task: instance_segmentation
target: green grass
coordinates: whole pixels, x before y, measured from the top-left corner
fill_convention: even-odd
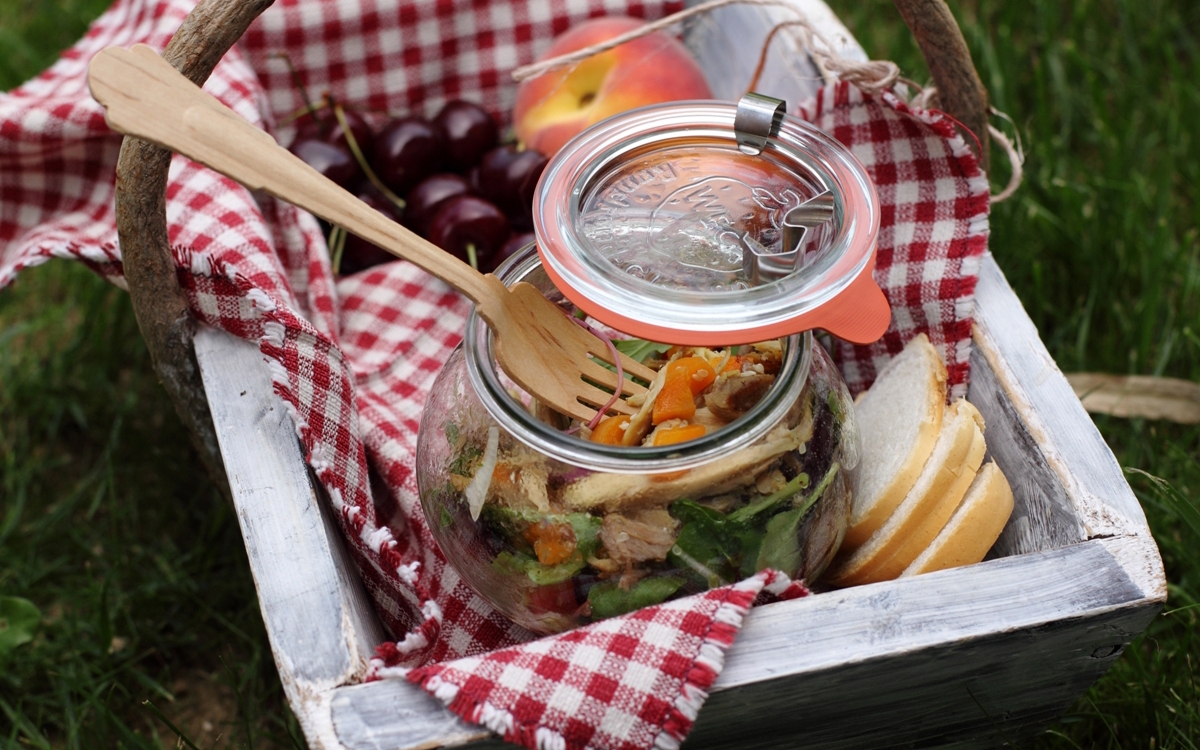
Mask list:
[[[69,748],[153,748],[174,746],[176,736],[143,702],[148,701],[203,747],[303,747],[298,728],[285,706],[266,638],[234,513],[201,468],[163,390],[154,379],[127,296],[76,265],[55,262],[25,274],[0,300],[0,596],[25,598],[40,610],[40,623],[29,642],[11,651],[0,646],[0,746]]]
[[[37,74],[54,62],[60,52],[73,44],[84,32],[88,24],[111,4],[105,0],[0,0],[0,91],[7,91]]]
[[[303,747],[271,661],[235,518],[207,479],[149,365],[126,297],[80,267],[56,262],[25,273],[0,299],[0,597],[22,597],[39,610],[30,641],[16,646],[0,632],[0,747],[175,747],[175,735],[143,702],[148,701],[201,748]],[[1195,188],[1200,170],[1193,125],[1200,121],[1200,6],[1190,0],[1037,0],[1027,3],[975,0],[954,5],[993,101],[1014,118],[1028,154],[1026,183],[1012,200],[993,209],[991,248],[1063,369],[1163,375],[1200,380],[1200,212]],[[1161,550],[1170,586],[1167,608],[1094,687],[1035,746],[1049,748],[1194,748],[1200,744],[1200,513],[1200,428],[1100,417],[1097,424],[1129,475]],[[51,62],[105,5],[93,0],[0,0],[0,89],[10,88]],[[888,0],[835,0],[834,7],[873,55],[898,60],[909,77],[924,80],[924,64]],[[996,185],[1008,177],[998,163]]]

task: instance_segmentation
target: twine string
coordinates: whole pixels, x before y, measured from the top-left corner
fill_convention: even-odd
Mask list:
[[[991,195],[990,200],[992,204],[1003,202],[1013,195],[1020,185],[1023,179],[1023,169],[1024,155],[1018,132],[1015,145],[1011,139],[994,125],[989,124],[988,129],[994,141],[1000,144],[1008,157],[1011,167],[1010,179],[1001,192]],[[996,115],[1008,118],[1004,113],[993,110]]]
[[[762,45],[756,67],[747,91],[755,90],[766,65],[771,45],[778,33],[786,29],[793,29],[798,33],[800,46],[807,50],[826,78],[833,77],[850,82],[870,93],[877,94],[884,90],[891,89],[900,78],[900,69],[894,62],[877,60],[862,62],[850,60],[836,53],[831,44],[804,19],[795,19],[778,23],[771,29]],[[824,46],[826,51],[818,51],[817,40]]]

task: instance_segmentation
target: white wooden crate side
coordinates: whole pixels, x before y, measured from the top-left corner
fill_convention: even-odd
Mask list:
[[[1052,469],[988,364],[976,347],[972,354],[972,373],[968,398],[980,411],[986,422],[985,434],[988,450],[985,460],[994,459],[1009,481],[1014,493],[1014,510],[998,541],[989,553],[988,558],[1003,557],[1058,548],[1083,541],[1085,536],[1074,506],[1057,473]]]
[[[784,747],[802,737],[806,745],[838,742],[858,732],[855,744],[871,748],[892,737],[935,745],[943,738],[994,744],[995,734],[979,730],[979,700],[1007,732],[1029,734],[1054,718],[1112,663],[1123,647],[1151,620],[1159,605],[1124,572],[1120,547],[1131,542],[1125,538],[1097,540],[1056,550],[1002,559],[960,569],[826,593],[753,609],[732,648],[687,747]],[[335,730],[349,750],[471,744],[494,740],[466,725],[424,692],[404,682],[383,682],[338,689],[332,702]],[[875,710],[863,714],[853,707],[869,705]]]
[[[206,328],[196,332],[195,347],[209,402],[269,640],[287,697],[313,750],[332,750],[339,746],[334,737],[327,704],[334,688],[361,680],[371,650],[385,637],[343,545],[338,527],[305,465],[293,422],[272,389],[268,371],[256,346],[221,331]]]
[[[1151,596],[1165,602],[1166,584],[1162,561],[1142,509],[1113,454],[1040,339],[1035,327],[989,252],[981,264],[976,300],[973,371],[981,374],[972,383],[972,392],[988,403],[1007,403],[1018,421],[987,414],[997,426],[1013,426],[1013,440],[1002,441],[994,437],[989,426],[988,445],[999,461],[1007,448],[1031,457],[1025,446],[1033,445],[1042,458],[1029,464],[1031,472],[1048,467],[1064,490],[1069,509],[1043,472],[1041,489],[1052,506],[1044,512],[1046,534],[1072,541],[1072,532],[1083,540],[1126,535],[1139,541],[1125,547],[1127,571]],[[1037,536],[1020,538],[1028,529],[1007,528],[1000,544],[1018,553]],[[1021,462],[1001,466],[1016,488],[1032,493],[1030,478],[1022,473]],[[1076,533],[1063,528],[1068,511],[1080,525]]]
[[[1149,611],[1121,609],[1086,619],[1050,622],[1044,626],[955,641],[808,674],[760,683],[712,695],[684,748],[855,748],[915,747],[990,748],[1034,738],[1063,713],[1118,657],[1121,649],[1106,644],[1118,637],[1126,641],[1146,626],[1158,608]]]
[[[1096,429],[1082,409],[1056,414],[1034,439],[1025,424],[1055,391],[1026,392],[1027,383],[1047,384],[1058,371],[1046,372],[1039,357],[1007,359],[1009,348],[1045,351],[1014,294],[989,256],[985,261],[977,293],[980,349],[995,356],[976,356],[972,394],[986,411],[993,454],[1011,476],[1030,521],[1021,537],[1023,554],[965,568],[836,592],[754,610],[734,646],[689,746],[751,746],[732,728],[741,727],[755,737],[791,737],[805,726],[805,741],[837,743],[848,732],[862,730],[861,741],[869,746],[898,735],[916,741],[964,746],[995,744],[996,734],[978,730],[981,712],[1001,717],[987,726],[992,730],[1025,737],[1053,719],[1111,664],[1125,644],[1148,623],[1163,601],[1161,566],[1150,541],[1150,570],[1146,566],[1148,530],[1141,515],[1129,520],[1121,533],[1086,541],[1077,499],[1060,473],[1086,475],[1107,485],[1117,497],[1130,492],[1108,448],[1066,452],[1056,470],[1039,447],[1088,438]],[[339,690],[332,704],[338,734],[349,748],[420,747],[429,743],[486,741],[413,685],[379,683]],[[822,682],[854,687],[857,702],[872,700],[885,720],[871,728],[812,698],[805,716],[781,711],[801,723],[765,731],[764,720],[745,709],[770,696],[790,696],[791,705],[809,695],[842,695]],[[997,678],[977,685],[970,682],[981,669]],[[399,710],[409,719],[400,726],[387,718]],[[955,667],[947,671],[928,668],[933,662]],[[1017,337],[990,336],[998,328]],[[1082,502],[1105,502],[1097,494]],[[1015,391],[1023,402],[1008,400]],[[762,739],[765,748],[778,739]]]

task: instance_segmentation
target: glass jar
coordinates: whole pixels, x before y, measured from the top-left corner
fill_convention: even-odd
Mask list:
[[[687,442],[656,447],[604,445],[567,432],[506,377],[496,364],[488,328],[472,312],[464,338],[436,380],[421,421],[417,455],[417,480],[425,517],[443,553],[470,586],[506,616],[534,632],[551,633],[735,581],[769,566],[812,584],[839,549],[851,508],[849,474],[857,463],[858,442],[850,394],[826,352],[808,332],[778,339],[773,382],[750,409],[717,431]],[[532,244],[507,262],[496,274],[507,284],[530,282],[569,313],[576,312],[550,281]],[[763,352],[775,356],[769,343],[742,356]]]

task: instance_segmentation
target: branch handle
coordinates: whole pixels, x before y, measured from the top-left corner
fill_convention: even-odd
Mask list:
[[[945,0],[894,0],[894,4],[918,43],[938,90],[938,101],[941,108],[979,138],[980,149],[979,156],[981,165],[986,172],[989,165],[989,141],[987,128],[989,108],[987,93],[975,69],[964,38]]]

